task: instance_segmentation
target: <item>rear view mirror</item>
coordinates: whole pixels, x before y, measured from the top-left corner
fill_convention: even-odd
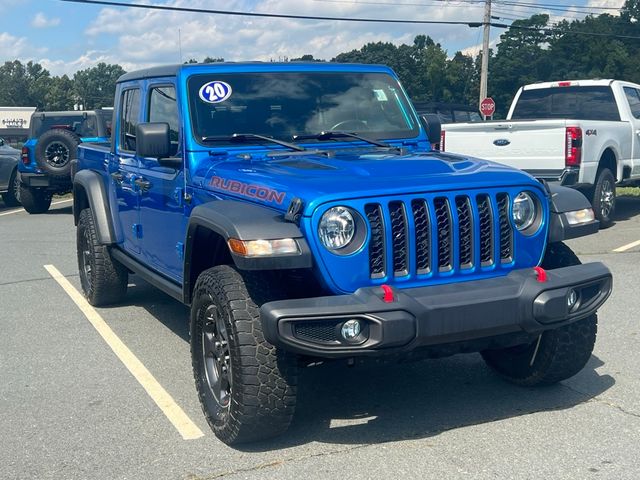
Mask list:
[[[431,144],[436,144],[440,143],[441,139],[441,122],[437,114],[424,114],[420,116],[421,122],[426,132],[428,139]]]
[[[147,157],[159,159],[169,157],[171,145],[170,140],[170,132],[168,123],[139,123],[136,128],[136,154],[140,157]]]

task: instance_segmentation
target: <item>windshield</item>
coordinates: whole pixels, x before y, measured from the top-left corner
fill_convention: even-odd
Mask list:
[[[391,75],[381,73],[323,72],[270,72],[266,73],[221,74],[195,75],[188,80],[191,116],[194,132],[198,141],[216,137],[223,139],[235,133],[251,133],[291,141],[294,135],[313,135],[326,131],[345,131],[359,133],[375,139],[416,137],[420,131],[408,102],[396,80]]]
[[[95,115],[90,115],[79,113],[76,115],[59,115],[43,113],[44,114],[36,114],[32,117],[31,124],[31,138],[39,138],[44,132],[54,128],[61,128],[73,131],[80,137],[88,138],[89,137],[98,137],[98,127]]]
[[[521,94],[517,102],[511,118],[516,119],[560,119],[564,118],[590,120],[613,121],[619,121],[620,117],[613,93],[609,86],[572,86],[570,87],[562,87],[544,88],[524,90]]]

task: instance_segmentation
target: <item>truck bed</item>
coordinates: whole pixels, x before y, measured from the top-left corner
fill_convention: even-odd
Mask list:
[[[605,138],[621,138],[628,134],[630,126],[627,122],[599,121],[564,119],[550,120],[507,120],[478,123],[460,123],[442,125],[445,132],[445,151],[462,154],[491,160],[524,170],[534,174],[550,174],[561,171],[565,168],[566,138],[566,127],[577,126],[582,129],[582,163],[597,162],[602,151],[602,143]]]

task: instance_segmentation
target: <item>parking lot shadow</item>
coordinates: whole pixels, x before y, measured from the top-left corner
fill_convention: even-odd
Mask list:
[[[63,207],[53,208],[47,211],[45,215],[70,215],[73,213],[73,209],[72,205],[68,205]]]
[[[141,307],[181,338],[188,343],[189,339],[189,309],[181,303],[160,291],[135,275],[131,275],[129,282],[129,286],[125,300],[125,305],[133,305]]]
[[[614,221],[622,221],[627,220],[634,217],[640,213],[640,196],[623,195],[616,198],[616,208],[614,214]]]
[[[562,384],[539,388],[523,388],[504,382],[487,368],[478,353],[441,359],[407,363],[348,367],[343,363],[335,363],[303,371],[300,379],[298,407],[293,425],[286,434],[270,441],[243,447],[244,451],[263,451],[289,447],[317,441],[335,444],[372,444],[435,436],[448,430],[511,418],[543,411],[567,409],[587,401],[605,391],[615,384],[614,378],[608,375],[599,375],[595,369],[603,364],[597,357],[593,356],[580,375],[581,392]]]
[[[602,393],[615,384],[614,378],[608,375],[599,375],[596,369],[604,363],[594,355],[577,377],[580,391],[562,383],[550,387],[526,388],[516,386],[503,381],[486,367],[479,354],[466,354],[441,359],[404,363],[385,363],[371,362],[350,367],[343,361],[332,362],[315,367],[301,369],[299,381],[299,395],[294,423],[286,434],[269,441],[238,447],[246,452],[276,450],[317,441],[335,444],[368,444],[435,436],[448,430],[516,417],[542,411],[567,409],[585,402]],[[136,276],[132,276],[126,304],[141,307],[185,341],[189,341],[188,308],[159,291]]]

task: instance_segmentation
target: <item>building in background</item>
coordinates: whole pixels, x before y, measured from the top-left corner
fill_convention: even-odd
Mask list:
[[[37,107],[0,107],[0,138],[2,138],[8,143],[14,145],[25,142],[28,136],[30,120],[31,116],[35,111]]]

